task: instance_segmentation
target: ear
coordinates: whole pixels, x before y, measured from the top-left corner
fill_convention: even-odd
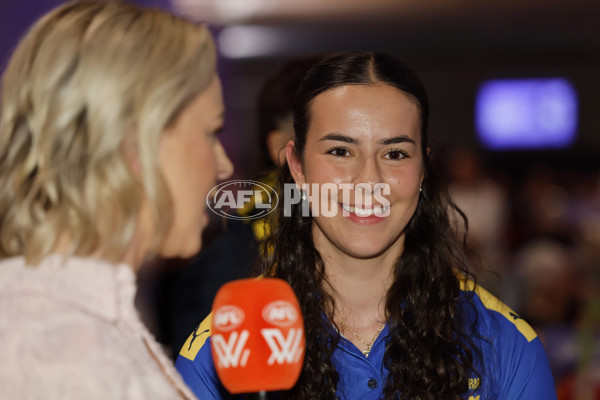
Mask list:
[[[286,158],[286,153],[285,151],[287,135],[281,129],[276,129],[269,132],[266,137],[266,143],[270,159],[274,164],[278,166],[282,165]]]
[[[420,181],[422,187],[423,182],[425,178],[426,171],[425,168],[423,168],[421,174]],[[432,149],[428,146],[426,149],[426,157],[429,158],[431,150]],[[426,163],[422,164],[425,165],[425,164]]]
[[[139,176],[142,174],[142,169],[141,162],[136,143],[135,139],[133,139],[133,135],[129,136],[126,136],[121,144],[121,149],[124,155],[127,165],[133,173],[134,175]]]
[[[305,177],[303,173],[302,164],[300,160],[296,156],[294,150],[294,142],[295,141],[291,140],[286,143],[285,150],[286,158],[288,166],[296,184],[301,185],[305,182]]]

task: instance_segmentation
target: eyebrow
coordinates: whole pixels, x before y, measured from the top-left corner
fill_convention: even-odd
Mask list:
[[[401,135],[385,139],[380,141],[379,144],[386,145],[392,144],[409,143],[416,145],[416,144],[415,140],[410,137],[406,135]]]
[[[319,141],[328,141],[326,140],[335,141],[340,141],[345,143],[354,144],[359,144],[359,142],[357,139],[344,135],[337,133],[331,133],[326,135],[319,139]]]
[[[319,139],[319,141],[328,141],[326,140],[334,141],[338,141],[346,143],[358,145],[360,141],[352,137],[337,133],[331,133],[326,135]],[[380,140],[377,144],[384,145],[407,143],[416,144],[415,140],[410,137],[406,135],[400,135],[393,137]]]

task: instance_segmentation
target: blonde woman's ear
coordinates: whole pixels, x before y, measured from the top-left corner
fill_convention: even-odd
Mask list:
[[[126,137],[122,144],[126,162],[131,172],[137,176],[140,176],[142,173],[142,168],[138,150],[135,144],[134,140],[129,139]]]

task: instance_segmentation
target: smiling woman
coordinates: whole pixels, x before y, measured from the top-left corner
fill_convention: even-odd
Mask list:
[[[327,183],[350,184],[355,188],[384,182],[390,190],[387,198],[389,206],[381,210],[379,216],[373,213],[378,204],[373,199],[375,194],[368,191],[363,195],[351,190],[348,199],[350,204],[344,204],[342,193],[337,194],[328,200],[340,210],[334,217],[315,216],[312,234],[315,243],[321,252],[333,258],[336,253],[341,257],[372,258],[383,256],[393,262],[401,254],[403,245],[402,235],[418,204],[420,189],[424,176],[424,166],[420,144],[420,118],[417,104],[396,88],[382,84],[368,85],[351,85],[334,88],[316,97],[311,105],[312,115],[303,157],[295,154],[293,141],[287,144],[287,160],[295,182],[300,185],[308,183],[322,185]],[[388,269],[376,268],[381,274],[389,274],[392,262],[387,262]]]
[[[375,219],[364,210],[373,205],[347,204],[334,197],[329,199],[350,214],[328,218],[304,218],[297,213],[290,218],[280,220],[279,228],[267,245],[273,248],[272,257],[265,261],[263,272],[286,279],[298,293],[306,324],[307,351],[304,371],[297,385],[289,395],[293,398],[407,399],[518,398],[550,399],[554,397],[552,380],[541,344],[528,327],[517,328],[509,318],[505,308],[479,288],[467,285],[470,274],[463,261],[460,243],[448,220],[448,209],[454,207],[443,185],[431,165],[427,138],[428,102],[425,90],[415,73],[392,57],[384,54],[360,52],[341,54],[323,62],[309,71],[297,95],[294,113],[295,140],[287,145],[287,167],[282,171],[282,182],[315,183],[386,184],[390,190],[385,197],[390,203],[388,215]]]
[[[280,208],[273,233],[264,246],[265,259],[259,273],[284,279],[292,286],[298,296],[305,323],[306,349],[303,370],[297,385],[282,397],[293,399],[384,399],[388,400],[491,399],[555,399],[552,377],[540,340],[527,324],[496,299],[474,284],[463,260],[463,248],[449,221],[448,210],[455,207],[431,163],[427,139],[428,102],[425,89],[413,71],[389,55],[365,52],[338,54],[310,68],[296,95],[294,110],[295,138],[286,145],[286,162],[281,171],[279,188],[292,184],[306,189],[303,202],[291,205],[291,213]],[[226,391],[210,377],[214,375],[210,354],[201,350],[188,362],[179,364],[186,380],[198,395],[207,399],[228,397]],[[328,191],[324,204],[339,211],[330,217],[316,211],[324,202],[313,202],[308,216],[302,210],[320,187],[333,185],[341,190]],[[344,196],[342,188],[357,188],[364,187],[364,196]],[[389,204],[376,200],[380,194]]]

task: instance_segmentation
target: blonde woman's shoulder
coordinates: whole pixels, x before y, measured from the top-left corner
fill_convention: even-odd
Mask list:
[[[53,266],[43,265],[36,267],[26,266],[23,259],[0,260],[0,369],[0,399],[32,399],[43,398],[49,400],[92,399],[171,399],[179,397],[177,392],[160,370],[141,338],[142,327],[140,321],[124,318],[115,295],[110,290],[105,293],[104,307],[102,298],[95,300],[93,284],[88,288],[89,296],[77,297],[80,293],[86,292],[85,282],[79,282],[81,292],[69,288],[77,284],[76,279],[72,282],[61,282],[61,273],[56,274],[60,264]],[[97,276],[100,281],[110,277],[109,272],[105,277]],[[83,268],[90,267],[84,263]]]

